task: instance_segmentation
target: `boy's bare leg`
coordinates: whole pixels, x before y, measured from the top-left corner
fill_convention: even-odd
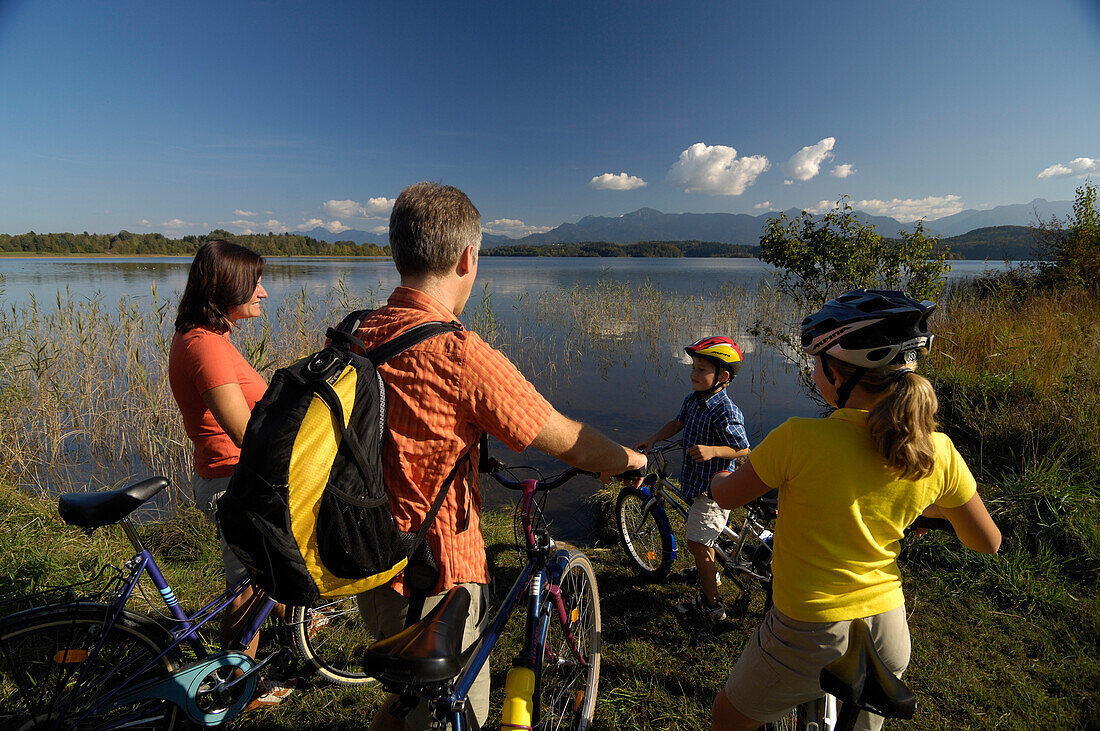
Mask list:
[[[715,555],[714,548],[689,540],[688,546],[694,558],[702,592],[709,605],[714,606],[717,602],[717,589]]]

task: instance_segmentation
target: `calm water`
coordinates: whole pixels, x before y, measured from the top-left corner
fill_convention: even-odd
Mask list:
[[[744,412],[750,439],[754,444],[790,415],[816,415],[817,407],[798,386],[797,372],[781,354],[757,344],[747,333],[748,316],[715,322],[686,316],[657,333],[640,332],[638,322],[647,305],[637,297],[633,314],[602,313],[595,323],[537,306],[537,295],[610,282],[635,290],[648,283],[671,294],[674,303],[691,295],[711,294],[724,286],[747,299],[773,270],[756,259],[681,259],[501,258],[483,257],[479,263],[479,280],[464,320],[471,320],[470,312],[487,306],[500,324],[500,345],[560,412],[594,425],[625,444],[635,443],[675,416],[689,388],[682,346],[700,337],[721,332],[737,339],[746,352],[745,365],[729,394]],[[123,298],[149,301],[154,285],[161,299],[177,300],[187,277],[190,258],[0,259],[0,306],[26,305],[33,298],[48,308],[66,291],[75,299],[100,298],[107,304]],[[309,298],[324,299],[337,285],[373,304],[381,304],[398,281],[390,260],[269,258],[263,279],[270,298],[264,309],[273,314],[282,300],[304,291]],[[577,480],[552,496],[549,506],[559,536],[580,540],[592,534],[592,516],[584,499],[597,486],[593,481]],[[1004,263],[952,262],[951,278],[972,277]],[[498,444],[494,452],[506,461],[530,461],[552,472],[556,463],[537,454],[516,457]],[[490,508],[514,499],[500,490],[486,490],[485,501]]]

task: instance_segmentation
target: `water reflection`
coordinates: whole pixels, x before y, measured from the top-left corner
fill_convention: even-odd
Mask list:
[[[818,407],[799,389],[798,353],[775,349],[752,334],[761,321],[781,328],[799,319],[766,285],[770,268],[755,260],[496,259],[483,256],[479,268],[480,285],[461,319],[514,360],[520,369],[557,408],[572,417],[592,424],[623,443],[633,444],[675,416],[689,386],[682,347],[707,335],[726,334],[740,342],[746,362],[729,393],[745,414],[747,430],[753,445],[790,415],[816,416]],[[156,405],[154,414],[125,422],[153,424],[144,434],[159,434],[160,451],[151,457],[118,446],[141,443],[137,434],[101,451],[82,435],[96,426],[29,424],[28,435],[52,428],[58,437],[40,464],[63,456],[68,484],[114,484],[125,475],[141,476],[143,470],[170,472],[175,483],[185,485],[189,450],[169,394],[164,393],[164,357],[179,294],[185,284],[189,258],[146,259],[0,259],[0,272],[5,278],[0,304],[12,337],[37,331],[47,315],[66,328],[66,311],[86,309],[127,319],[126,346],[107,344],[98,358],[130,368],[138,364],[143,382],[160,385],[146,393],[131,393],[129,375],[109,384],[91,367],[77,364],[69,389],[102,392],[109,407],[95,407],[73,419],[104,411],[121,414],[146,402]],[[270,295],[262,323],[250,323],[233,338],[261,364],[283,365],[319,346],[325,325],[352,307],[380,305],[399,279],[389,260],[270,258],[263,277]],[[594,481],[579,480],[554,494],[548,504],[559,535],[578,541],[592,535],[592,509],[586,499],[597,487]],[[515,495],[485,484],[485,502],[490,508],[512,502]],[[953,277],[982,273],[985,262],[953,262]],[[552,472],[559,467],[542,455],[500,455],[508,461],[528,459]],[[51,477],[33,468],[20,479],[48,487]],[[42,307],[32,315],[22,309],[34,300]],[[163,308],[154,316],[144,315],[156,302]],[[68,330],[64,336],[80,341],[81,334]],[[116,305],[120,299],[131,303],[129,311]],[[125,431],[116,419],[109,428]]]

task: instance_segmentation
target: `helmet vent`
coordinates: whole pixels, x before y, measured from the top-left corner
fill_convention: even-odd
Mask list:
[[[893,352],[895,348],[889,347],[884,347],[882,348],[878,348],[871,351],[866,354],[866,360],[873,362],[877,362],[888,358]]]

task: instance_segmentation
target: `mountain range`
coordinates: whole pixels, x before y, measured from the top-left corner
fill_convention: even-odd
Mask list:
[[[774,211],[757,215],[721,213],[664,213],[651,208],[642,208],[616,217],[586,216],[575,223],[563,223],[552,230],[515,239],[500,235],[484,234],[483,245],[488,248],[506,244],[536,245],[605,241],[629,244],[644,241],[707,241],[757,246],[768,218],[778,215]],[[969,209],[937,219],[925,221],[925,230],[934,236],[953,237],[981,228],[1003,226],[1028,226],[1055,216],[1062,218],[1072,214],[1072,201],[1048,201],[1038,198],[1026,204],[1005,205],[983,210]],[[354,229],[333,234],[322,227],[302,234],[324,241],[348,241],[384,245],[389,242],[386,233],[376,234]],[[878,232],[886,236],[894,236],[899,231],[913,231],[913,222],[902,223],[891,217],[875,216],[857,210],[857,215],[862,221],[875,225]],[[783,212],[790,218],[798,218],[801,210],[793,208]]]

